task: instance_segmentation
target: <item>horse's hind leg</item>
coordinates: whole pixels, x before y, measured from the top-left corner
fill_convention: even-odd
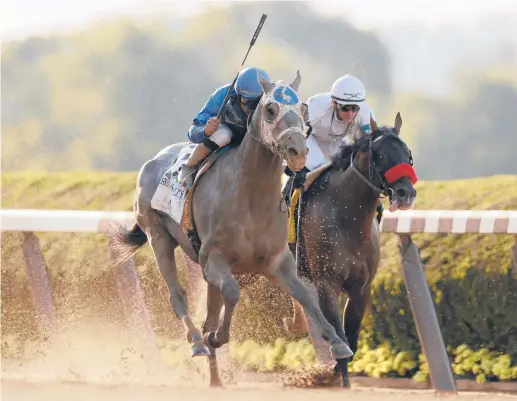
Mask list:
[[[205,277],[208,282],[219,288],[224,306],[224,311],[223,322],[218,327],[215,333],[213,331],[207,332],[204,336],[205,340],[205,344],[213,348],[219,348],[229,342],[230,334],[230,329],[233,312],[240,298],[240,290],[238,282],[234,278],[228,265],[221,255],[216,252],[210,252],[207,257],[204,266]]]
[[[168,288],[172,308],[177,318],[181,320],[187,332],[187,339],[192,344],[193,356],[198,356],[209,355],[209,351],[203,343],[202,336],[200,332],[194,325],[188,311],[188,304],[185,291],[181,285],[178,277],[174,251],[178,245],[177,241],[162,227],[157,222],[155,226],[150,227],[149,241],[154,253],[155,259],[161,274]]]
[[[207,287],[207,312],[205,320],[203,324],[203,335],[207,333],[215,331],[217,329],[222,308],[223,302],[220,289],[213,284],[209,283]],[[210,387],[217,387],[222,386],[222,383],[219,374],[215,348],[209,346],[210,354],[208,358],[210,371]]]

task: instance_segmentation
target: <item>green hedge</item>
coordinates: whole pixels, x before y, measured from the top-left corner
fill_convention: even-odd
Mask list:
[[[315,355],[314,350],[308,339],[304,339],[288,343],[285,339],[278,339],[272,344],[260,345],[252,340],[248,340],[243,343],[230,345],[231,356],[245,369],[262,372],[275,372],[287,370],[301,370],[315,366]],[[413,352],[394,349],[386,342],[372,350],[366,345],[360,346],[349,366],[349,371],[352,376],[387,377],[400,377],[411,378],[418,382],[429,382],[429,368],[424,355]],[[517,363],[512,364],[511,356],[483,348],[476,351],[471,350],[465,344],[455,348],[448,347],[454,376],[458,379],[474,379],[478,382],[495,381],[512,381],[517,380]]]
[[[498,261],[491,263],[488,251],[483,263],[472,263],[452,258],[448,261],[448,256],[445,251],[440,255],[434,255],[434,263],[442,261],[439,268],[432,270],[427,274],[436,309],[441,330],[445,343],[453,348],[464,344],[473,349],[485,348],[507,354],[517,361],[517,275],[513,269],[510,253],[511,240],[500,238],[499,247],[507,246],[505,254],[502,249]],[[370,347],[374,347],[386,341],[390,342],[393,347],[403,350],[421,352],[404,282],[400,276],[381,274],[376,280],[372,290],[371,312],[365,320],[365,338]],[[481,240],[477,244],[479,252],[483,250]]]

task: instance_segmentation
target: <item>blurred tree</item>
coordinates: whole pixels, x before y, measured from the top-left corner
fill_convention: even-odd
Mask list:
[[[370,93],[386,94],[391,92],[388,54],[378,39],[370,33],[358,31],[344,21],[324,19],[315,15],[302,3],[258,3],[234,4],[227,6],[209,6],[205,12],[182,23],[161,16],[155,23],[125,20],[103,21],[77,33],[44,39],[36,38],[6,44],[2,50],[2,168],[7,169],[41,169],[56,170],[79,169],[136,170],[166,144],[187,140],[186,133],[192,119],[217,87],[231,82],[237,72],[262,11],[268,13],[268,20],[255,47],[246,64],[264,67],[274,79],[293,80],[297,69],[302,73],[301,97],[328,90],[335,79],[347,72],[354,73],[364,79]]]
[[[316,14],[304,3],[296,2],[276,2],[272,3],[257,2],[243,3],[231,8],[232,18],[233,23],[244,24],[251,33],[262,13],[268,14],[267,27],[264,31],[264,36],[281,44],[295,48],[297,55],[303,54],[311,58],[313,62],[325,66],[330,70],[328,74],[321,74],[310,78],[317,81],[321,87],[328,91],[335,79],[347,73],[355,74],[363,80],[368,91],[384,95],[390,95],[392,90],[391,80],[390,57],[386,48],[373,33],[358,30],[349,23],[339,18],[327,19]]]
[[[415,155],[417,167],[424,179],[445,179],[487,176],[497,174],[517,174],[517,166],[512,150],[517,148],[517,125],[515,121],[515,113],[517,109],[517,87],[499,79],[490,78],[482,71],[478,71],[475,79],[460,81],[456,90],[457,94],[453,99],[428,103],[428,113],[431,117],[419,130]]]

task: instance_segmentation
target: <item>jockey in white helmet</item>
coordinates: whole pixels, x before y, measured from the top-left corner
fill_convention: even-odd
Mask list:
[[[293,187],[298,188],[303,185],[307,173],[325,164],[329,164],[333,156],[341,145],[345,142],[352,143],[364,135],[370,135],[374,129],[370,125],[370,116],[375,123],[375,117],[372,109],[366,102],[366,91],[363,83],[354,76],[347,74],[335,80],[329,92],[322,93],[311,96],[307,101],[307,110],[306,123],[309,127],[307,140],[306,144],[309,150],[306,166],[295,174],[286,168],[286,175],[294,176]],[[382,215],[382,204],[378,205],[378,218],[379,222]]]
[[[307,140],[309,150],[306,168],[311,171],[325,163],[329,162],[334,154],[345,141],[353,142],[365,134],[371,134],[372,130],[370,126],[370,115],[375,122],[374,112],[366,102],[366,92],[363,83],[354,76],[347,74],[337,79],[333,84],[330,92],[317,94],[309,98],[306,103],[308,107],[308,121],[310,135]]]

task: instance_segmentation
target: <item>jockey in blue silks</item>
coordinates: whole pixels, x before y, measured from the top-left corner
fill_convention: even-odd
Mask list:
[[[269,76],[261,69],[250,67],[240,71],[233,87],[229,84],[223,86],[217,89],[210,97],[201,110],[193,120],[193,124],[189,129],[187,135],[190,141],[198,144],[181,170],[179,177],[179,181],[184,183],[189,188],[193,185],[195,167],[214,151],[229,144],[233,137],[243,137],[247,129],[247,116],[254,111],[264,90],[258,80],[259,74],[269,81]],[[224,106],[218,120],[217,115],[229,90],[228,100]]]

